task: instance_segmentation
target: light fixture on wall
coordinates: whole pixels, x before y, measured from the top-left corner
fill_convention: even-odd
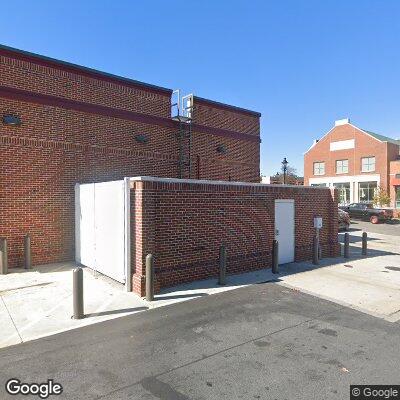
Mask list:
[[[225,154],[227,151],[226,147],[223,145],[218,145],[216,151],[217,149],[217,152],[221,154]]]
[[[139,143],[140,143],[144,144],[148,142],[148,139],[145,135],[141,134],[140,134],[135,136],[135,140]]]
[[[2,120],[5,125],[13,126],[17,126],[21,125],[21,118],[15,115],[8,114],[3,116]]]

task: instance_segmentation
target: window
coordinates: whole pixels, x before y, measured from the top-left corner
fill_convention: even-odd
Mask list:
[[[347,159],[345,160],[337,160],[336,163],[336,173],[339,174],[348,173],[348,161]]]
[[[400,186],[396,186],[398,187],[395,187],[395,194],[396,192],[395,199],[395,207],[399,209],[400,209]]]
[[[323,183],[318,183],[320,184],[311,184],[312,187],[327,187],[327,184]]]
[[[339,199],[339,204],[341,205],[345,205],[350,203],[350,183],[334,183],[333,186],[338,189]]]
[[[377,187],[377,182],[360,182],[359,185],[359,201],[361,202],[368,203],[372,203]]]
[[[365,157],[361,159],[361,171],[364,172],[371,172],[375,171],[375,157]]]
[[[314,175],[324,175],[325,173],[325,162],[315,162],[314,165]]]

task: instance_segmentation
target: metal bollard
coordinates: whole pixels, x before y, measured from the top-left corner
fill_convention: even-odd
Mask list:
[[[24,265],[25,269],[30,269],[31,267],[31,238],[29,234],[27,234],[24,238]]]
[[[0,238],[0,275],[6,275],[8,272],[8,256],[7,239],[5,238]]]
[[[362,255],[367,255],[367,232],[363,232],[362,235]]]
[[[154,257],[151,253],[146,256],[146,279],[145,277],[146,285],[146,300],[149,301],[153,301],[154,299]]]
[[[319,240],[317,236],[314,236],[313,239],[313,263],[314,265],[318,265],[319,263]]]
[[[81,267],[73,269],[73,319],[80,319],[84,318],[84,313],[83,290],[83,271]]]
[[[272,273],[274,274],[278,274],[279,272],[278,263],[279,257],[279,244],[278,240],[273,240],[272,253]]]
[[[349,235],[350,234],[346,233],[344,235],[344,258],[349,258]]]
[[[227,254],[226,249],[224,244],[223,243],[220,247],[219,258],[219,275],[218,284],[221,285],[225,285],[226,283],[226,268]]]

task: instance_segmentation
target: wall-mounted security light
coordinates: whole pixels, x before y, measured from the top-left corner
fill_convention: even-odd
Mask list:
[[[221,154],[225,154],[227,151],[226,147],[223,145],[218,145],[216,151],[217,149],[217,152]]]
[[[17,126],[21,125],[21,120],[19,116],[8,114],[10,115],[4,115],[2,119],[2,120],[5,125],[13,126]]]
[[[139,143],[140,143],[144,144],[148,142],[148,138],[144,135],[140,134],[141,135],[136,135],[135,140]]]

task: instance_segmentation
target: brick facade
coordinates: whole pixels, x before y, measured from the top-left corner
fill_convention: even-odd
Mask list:
[[[399,160],[391,161],[390,164],[390,195],[391,199],[394,199],[394,203],[396,208],[396,215],[399,219],[400,215],[400,158]]]
[[[0,236],[9,239],[9,267],[21,266],[23,261],[23,236],[28,233],[32,236],[32,261],[33,265],[74,260],[74,184],[120,179],[126,176],[149,175],[163,177],[179,177],[179,125],[171,119],[171,90],[141,83],[0,46],[0,119],[7,114],[17,115],[23,123],[19,126],[8,126],[0,122],[0,192],[1,212]],[[217,103],[199,98],[194,106],[191,160],[193,174],[189,176],[188,150],[183,153],[183,178],[259,182],[259,150],[260,136],[259,113]],[[145,144],[136,142],[135,135],[145,135],[149,141]],[[221,155],[215,149],[223,144],[228,151]],[[189,136],[183,138],[183,149],[189,147]]]
[[[390,164],[400,158],[400,140],[397,145],[395,140],[363,130],[349,123],[338,124],[333,128],[306,152],[304,158],[304,175],[305,185],[313,185],[324,184],[331,187],[343,183],[349,184],[350,188],[350,197],[347,202],[356,202],[361,201],[359,194],[359,184],[368,181],[376,182],[377,187],[381,187],[391,194],[391,206],[395,207],[394,187],[390,182]],[[374,157],[375,161],[375,169],[371,171],[366,172],[362,170],[362,159],[366,157]],[[332,150],[331,146],[341,142],[354,140],[354,146],[346,149]],[[344,173],[339,173],[336,169],[336,160],[348,160],[348,171]],[[314,169],[314,163],[324,162],[326,172],[322,175],[316,175]]]
[[[227,273],[231,274],[271,267],[271,252],[275,226],[275,199],[295,199],[295,261],[312,259],[312,239],[315,232],[313,225],[314,217],[319,216],[323,218],[324,224],[320,238],[324,256],[338,256],[339,246],[337,237],[337,191],[319,188],[264,185],[215,184],[208,182],[169,182],[143,179],[131,181],[131,261],[133,273],[133,290],[139,294],[144,296],[145,272],[145,256],[150,253],[155,254],[156,284],[157,288],[175,285],[181,283],[217,276],[219,247],[224,242],[228,250]]]

